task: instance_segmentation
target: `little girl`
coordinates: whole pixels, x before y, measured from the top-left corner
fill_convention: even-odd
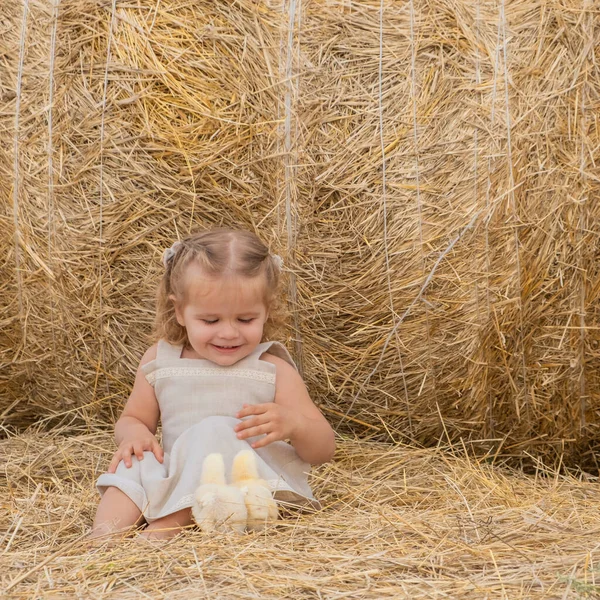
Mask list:
[[[190,523],[194,492],[198,488],[204,456],[216,452],[223,454],[227,466],[240,450],[253,448],[260,477],[267,481],[276,499],[294,503],[316,503],[306,479],[310,466],[331,460],[335,447],[333,430],[312,401],[285,347],[277,342],[262,342],[263,331],[277,289],[281,259],[273,255],[253,233],[230,230],[216,230],[193,235],[173,245],[163,256],[165,271],[158,293],[156,327],[158,343],[149,348],[141,359],[131,394],[114,430],[118,447],[107,471],[96,482],[102,496],[92,530],[93,537],[135,526],[145,521],[149,524],[142,535],[153,538],[169,537]],[[163,449],[155,436],[160,416]]]

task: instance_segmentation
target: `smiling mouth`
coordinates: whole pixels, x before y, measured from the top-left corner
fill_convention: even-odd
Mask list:
[[[230,351],[238,349],[240,347],[239,345],[233,346],[228,346],[214,345],[213,343],[213,348],[214,346],[217,350],[226,351]]]

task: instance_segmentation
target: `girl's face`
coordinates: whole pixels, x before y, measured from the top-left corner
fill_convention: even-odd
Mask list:
[[[261,341],[268,312],[264,302],[264,278],[261,276],[253,278],[229,277],[208,277],[197,265],[191,265],[186,269],[185,278],[186,296],[182,303],[173,298],[178,323],[186,328],[187,334],[191,347],[197,358],[207,359],[221,366],[232,365],[249,355]]]

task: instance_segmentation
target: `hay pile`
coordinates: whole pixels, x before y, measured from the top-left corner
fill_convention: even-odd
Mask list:
[[[541,466],[535,478],[490,465],[491,461],[466,460],[453,454],[453,448],[422,450],[365,442],[344,442],[339,447],[335,464],[315,470],[313,482],[324,509],[314,514],[287,513],[281,523],[264,533],[231,538],[225,535],[207,537],[192,528],[169,542],[150,547],[132,538],[112,547],[87,548],[81,537],[90,526],[97,500],[92,486],[96,476],[106,467],[113,442],[105,432],[90,432],[66,436],[62,430],[49,434],[13,437],[0,442],[0,463],[9,483],[0,485],[1,516],[0,587],[3,598],[17,600],[64,597],[85,599],[132,598],[342,598],[511,598],[585,598],[599,595],[598,542],[600,503],[596,481],[544,471]]]
[[[352,426],[381,438],[436,443],[441,437],[494,440],[506,454],[522,456],[527,452],[553,459],[565,451],[567,462],[593,461],[600,396],[600,262],[597,151],[600,140],[597,117],[600,82],[596,40],[600,34],[600,15],[591,2],[442,0],[380,1],[279,3],[257,2],[63,0],[45,4],[6,0],[0,8],[0,276],[0,412],[5,424],[21,427],[39,419],[113,421],[126,396],[152,321],[152,296],[163,248],[191,229],[219,224],[254,228],[285,258],[289,271],[289,346],[301,363],[312,395],[340,430]]]

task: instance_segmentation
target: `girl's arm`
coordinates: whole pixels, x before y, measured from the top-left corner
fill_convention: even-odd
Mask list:
[[[274,441],[289,439],[300,457],[311,464],[322,464],[332,459],[335,448],[335,435],[330,425],[311,399],[304,383],[297,370],[281,358],[265,353],[261,359],[276,365],[276,389],[274,402],[255,405],[245,405],[237,418],[251,417],[236,426],[239,438],[244,439],[262,434],[266,436],[253,444],[254,449],[263,447]]]
[[[163,459],[163,451],[155,437],[159,416],[159,407],[153,388],[146,380],[141,367],[156,358],[156,345],[152,345],[145,353],[140,362],[131,394],[121,415],[115,426],[115,438],[118,448],[113,457],[107,472],[114,472],[122,459],[128,468],[132,466],[131,456],[134,455],[142,461],[144,451],[152,451],[161,463]]]

